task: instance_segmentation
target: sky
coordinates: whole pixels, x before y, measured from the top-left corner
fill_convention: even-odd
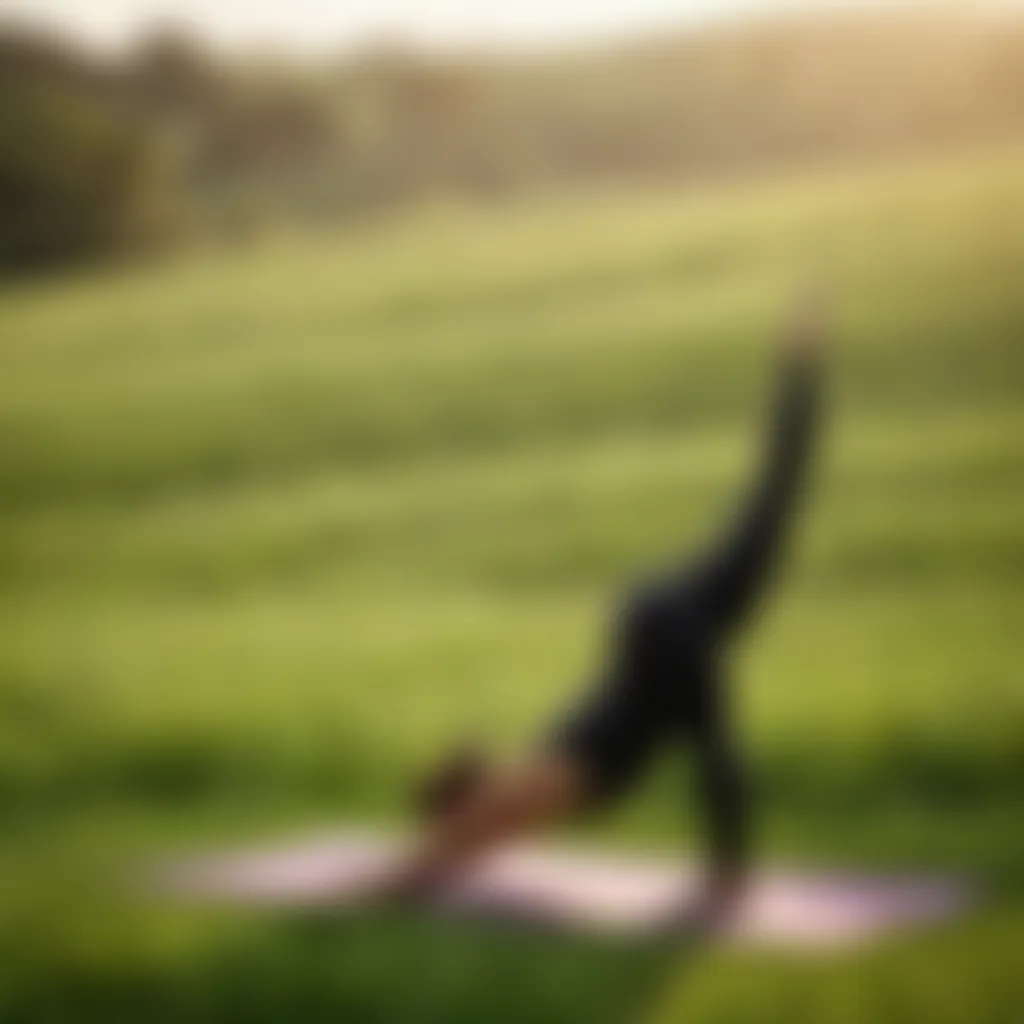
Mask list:
[[[794,5],[783,0],[0,0],[0,20],[16,19],[40,22],[82,35],[101,45],[119,45],[147,26],[170,23],[189,27],[216,44],[233,48],[270,45],[314,52],[354,46],[383,38],[404,40],[424,46],[449,49],[468,46],[525,47],[549,46],[643,31],[754,10],[763,13]],[[807,0],[799,6],[834,7],[866,5],[852,0]]]

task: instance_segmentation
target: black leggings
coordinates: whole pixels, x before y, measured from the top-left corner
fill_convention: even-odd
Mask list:
[[[673,570],[630,595],[617,624],[612,657],[600,680],[556,729],[552,745],[584,766],[593,803],[603,804],[627,790],[654,753],[669,740],[688,740],[696,753],[699,802],[708,827],[714,859],[721,865],[737,865],[746,858],[749,832],[746,791],[730,725],[720,667],[731,638],[756,605],[779,554],[812,440],[817,392],[816,375],[807,358],[792,357],[785,367],[762,477],[746,509],[715,549],[701,561]]]

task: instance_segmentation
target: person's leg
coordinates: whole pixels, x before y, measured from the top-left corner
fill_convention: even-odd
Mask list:
[[[706,910],[714,917],[719,910],[726,910],[742,891],[749,866],[752,845],[751,812],[745,773],[721,678],[712,669],[699,682],[699,695],[688,730],[694,758],[697,805],[704,823],[708,846],[708,883],[705,889]]]
[[[818,396],[818,359],[814,345],[791,340],[784,354],[775,418],[769,430],[767,452],[761,478],[746,506],[724,539],[702,565],[695,579],[707,615],[706,620],[720,630],[731,629],[752,610],[777,561],[809,458],[815,431]]]

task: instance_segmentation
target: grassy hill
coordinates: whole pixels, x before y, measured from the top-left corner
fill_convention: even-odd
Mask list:
[[[0,298],[0,812],[3,816],[0,1001],[10,1019],[178,1019],[515,1020],[620,1019],[657,974],[671,985],[657,1008],[666,1020],[1009,1021],[1022,1003],[1013,954],[1020,949],[1024,721],[1019,634],[1024,552],[1024,175],[1014,155],[711,191],[604,192],[475,212],[439,206],[341,240],[281,240],[251,251],[22,288]],[[196,921],[112,904],[85,866],[201,835],[230,836],[353,816],[399,816],[409,778],[455,734],[473,729],[504,750],[527,743],[594,664],[615,589],[667,553],[698,549],[741,495],[753,468],[776,326],[807,265],[826,266],[840,296],[829,428],[799,544],[779,599],[742,653],[737,674],[770,855],[831,861],[962,868],[991,889],[991,907],[968,923],[825,966],[715,952],[683,967],[640,950],[437,927],[409,920],[337,923]],[[684,786],[669,764],[637,802],[601,826],[591,841],[672,845],[688,830]]]

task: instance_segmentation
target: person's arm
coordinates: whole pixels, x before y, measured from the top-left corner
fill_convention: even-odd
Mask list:
[[[497,773],[485,782],[461,804],[432,824],[414,846],[367,886],[364,897],[368,902],[414,899],[435,889],[503,844],[567,815],[578,806],[584,794],[583,771],[569,760],[553,755],[539,756],[512,770]]]

